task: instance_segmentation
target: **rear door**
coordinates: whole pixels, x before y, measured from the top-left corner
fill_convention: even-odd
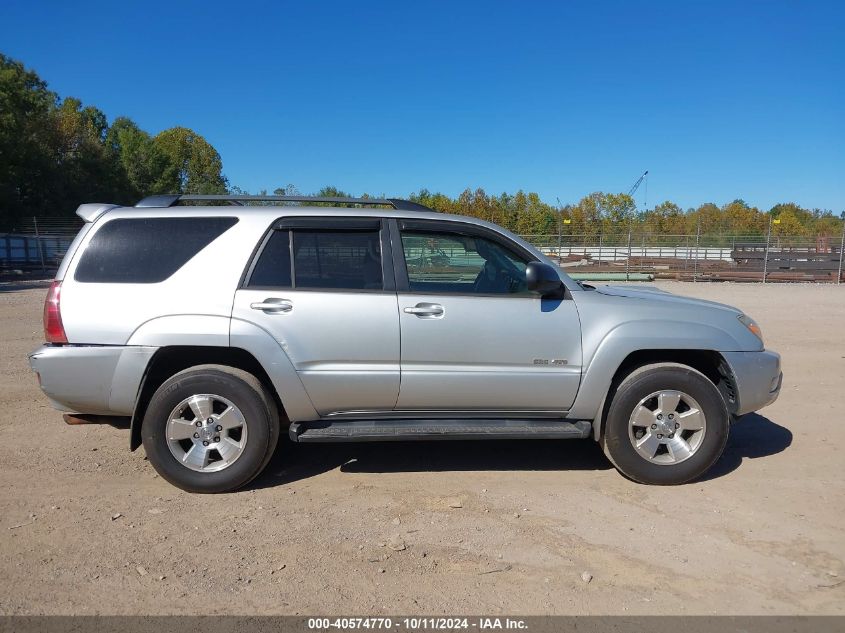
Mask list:
[[[397,409],[405,411],[428,410],[542,414],[557,415],[572,406],[580,381],[581,359],[580,323],[575,304],[571,299],[544,299],[526,289],[525,266],[534,256],[492,230],[457,221],[399,220],[395,226],[393,239],[399,295],[402,379]]]
[[[289,357],[317,411],[322,415],[346,411],[393,410],[399,390],[399,329],[397,301],[387,228],[383,220],[376,218],[300,218],[282,219],[266,238],[241,288],[236,293],[232,317],[252,322],[272,334]]]

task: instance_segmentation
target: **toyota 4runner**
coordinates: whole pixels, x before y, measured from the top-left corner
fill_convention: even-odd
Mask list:
[[[96,422],[117,416],[129,420],[131,450],[142,445],[157,472],[174,485],[192,492],[224,492],[242,487],[263,471],[285,429],[293,442],[327,442],[452,439],[539,439],[594,438],[620,472],[637,482],[675,485],[699,477],[722,455],[733,419],[774,402],[782,380],[779,355],[764,349],[760,328],[738,309],[643,287],[594,287],[573,281],[539,250],[499,227],[478,219],[442,214],[405,200],[171,195],[146,198],[134,207],[84,203],[76,212],[86,222],[67,252],[48,293],[44,309],[45,344],[29,356],[43,391],[69,422]]]

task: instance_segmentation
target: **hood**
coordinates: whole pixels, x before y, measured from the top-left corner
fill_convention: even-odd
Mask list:
[[[595,291],[605,295],[629,298],[661,303],[665,302],[677,305],[684,305],[703,308],[714,308],[742,315],[742,311],[732,306],[716,302],[674,295],[664,290],[655,287],[637,286],[623,286],[595,285]]]

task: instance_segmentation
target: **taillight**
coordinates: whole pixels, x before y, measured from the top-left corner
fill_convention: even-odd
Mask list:
[[[60,293],[61,281],[53,281],[50,286],[44,306],[43,319],[45,338],[46,341],[52,343],[68,343],[68,341],[63,327],[60,310]]]

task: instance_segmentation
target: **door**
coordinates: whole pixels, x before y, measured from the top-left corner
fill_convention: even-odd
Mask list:
[[[393,410],[399,387],[399,329],[397,300],[388,240],[382,239],[387,230],[379,218],[333,218],[293,218],[281,221],[266,239],[241,289],[236,292],[233,317],[252,322],[270,333],[280,345],[279,353],[286,353],[294,366],[316,410],[322,415],[351,410]]]
[[[495,231],[463,223],[448,221],[400,220],[394,227],[394,251],[401,253],[397,258],[401,343],[401,386],[396,410],[426,410],[544,414],[557,415],[569,408],[575,398],[580,380],[581,366],[580,321],[572,299],[544,299],[526,289],[525,268],[534,256]]]

